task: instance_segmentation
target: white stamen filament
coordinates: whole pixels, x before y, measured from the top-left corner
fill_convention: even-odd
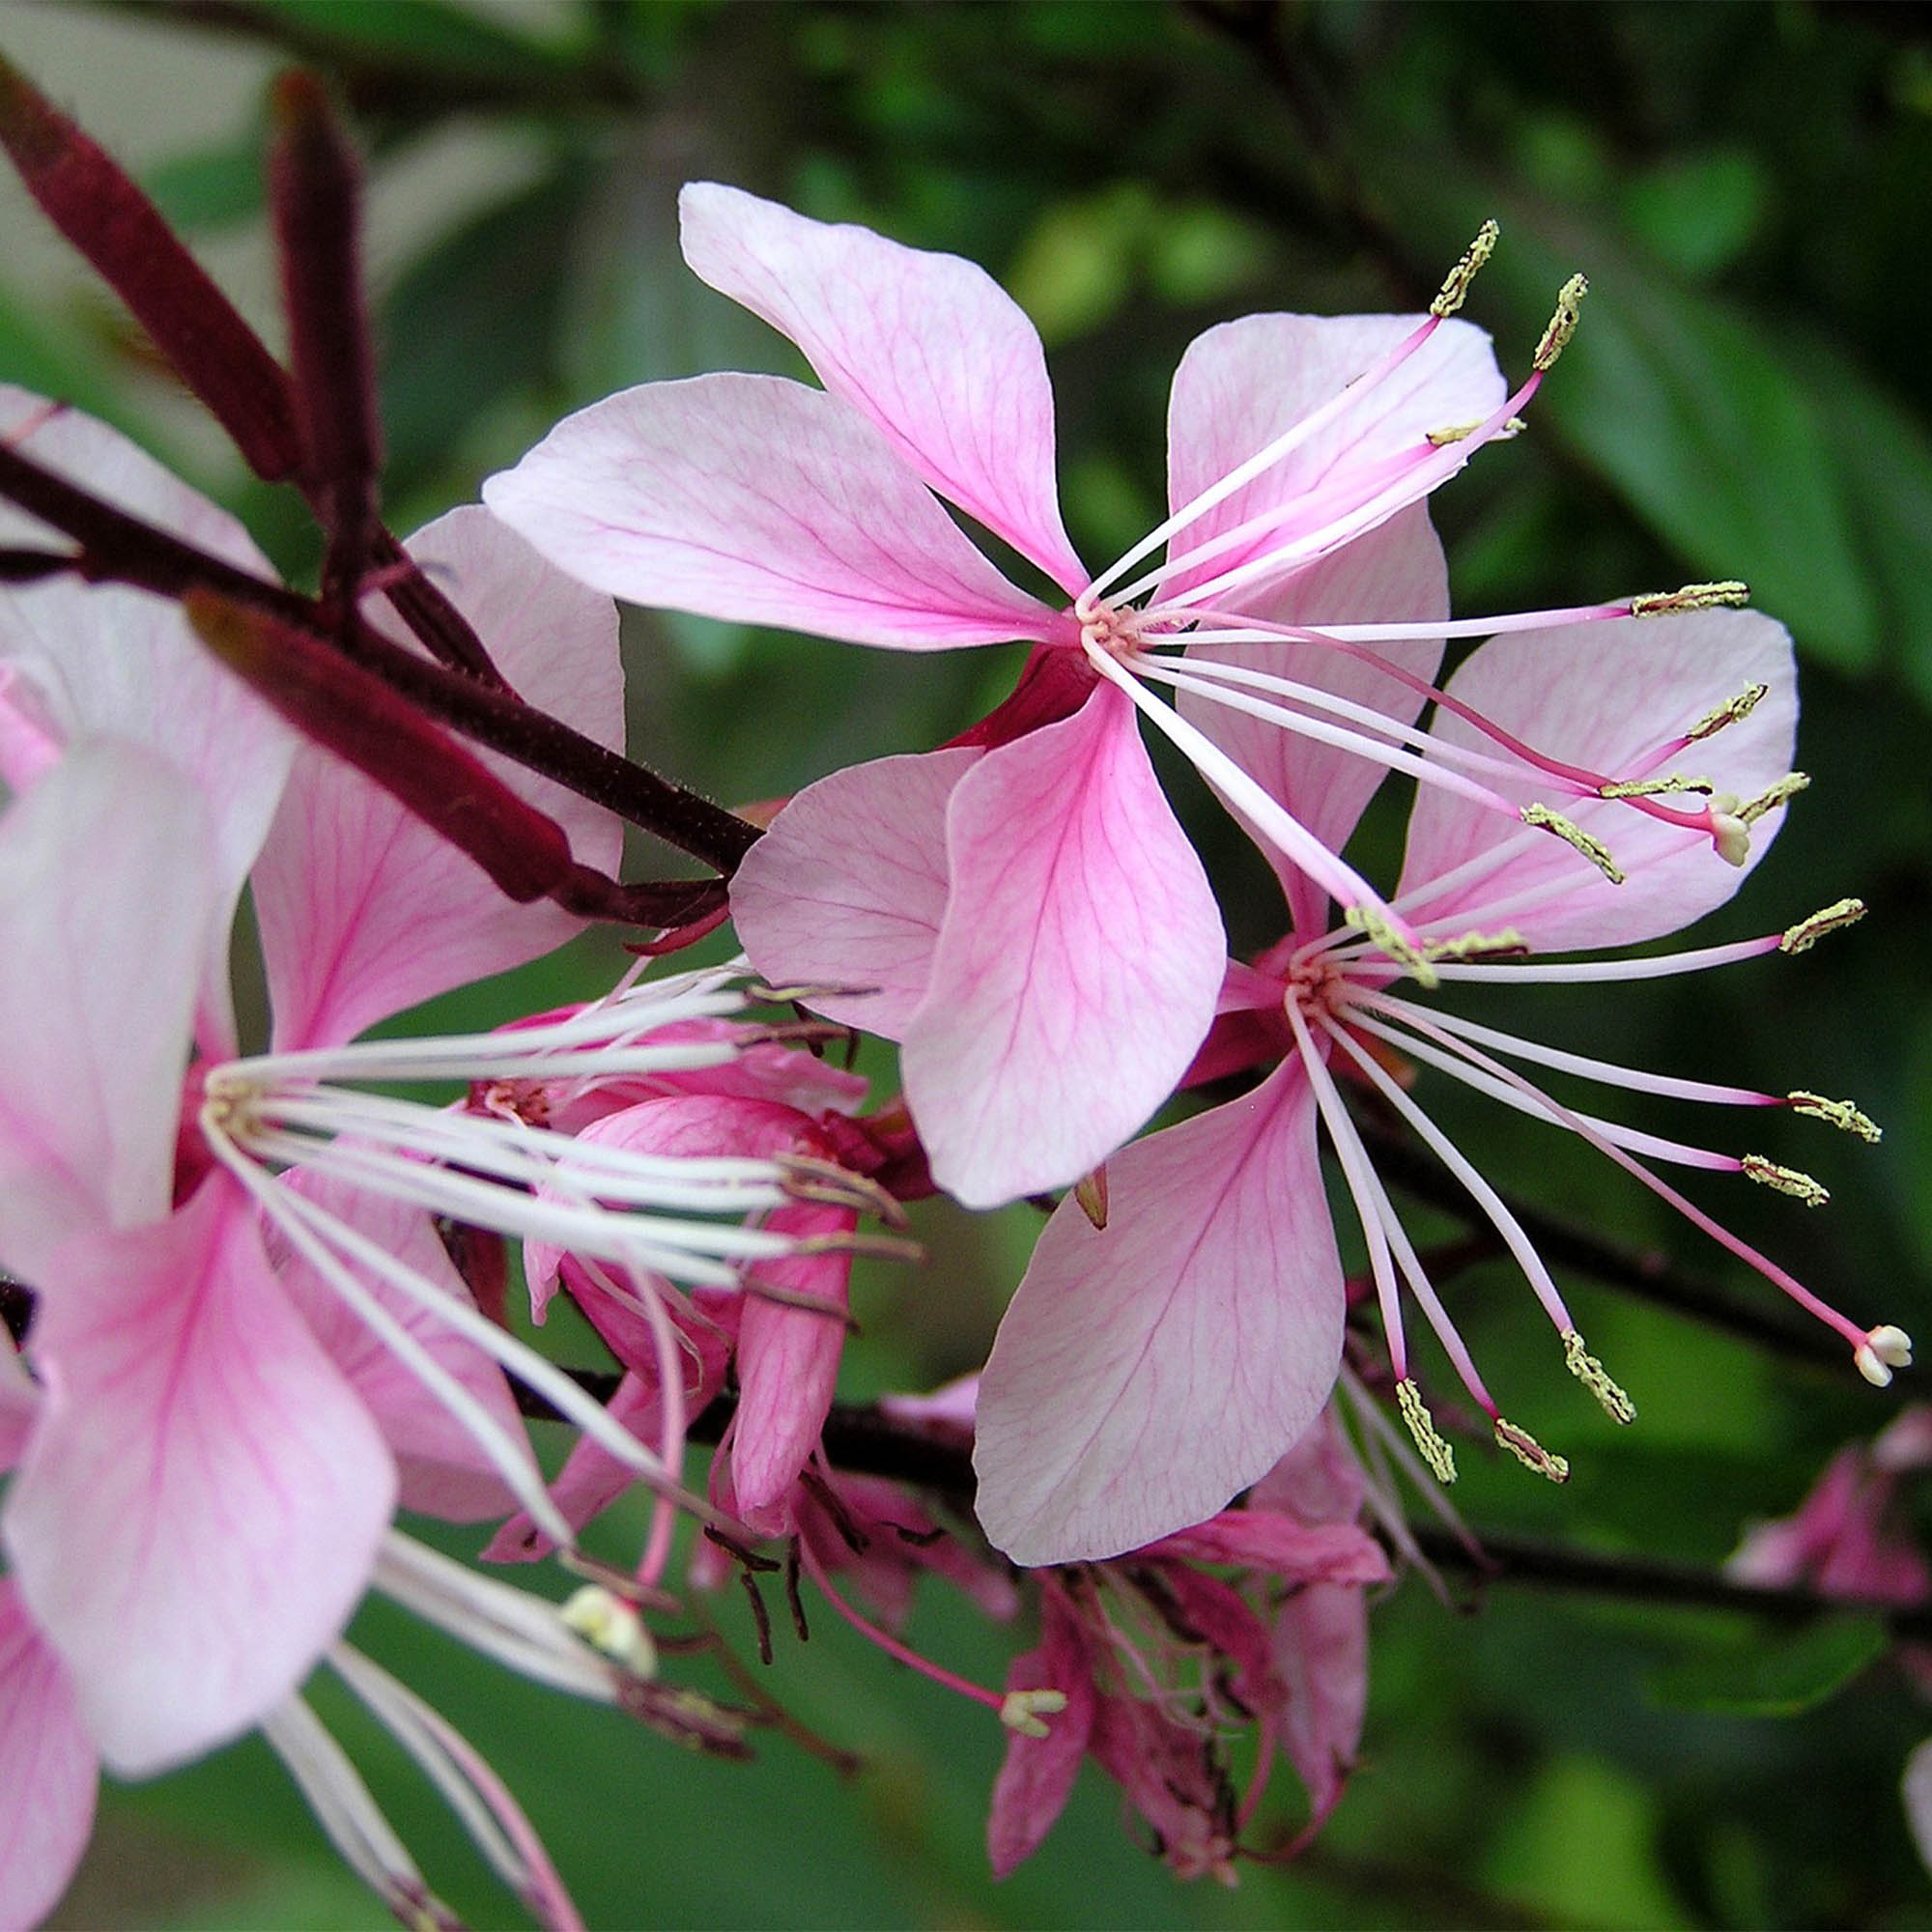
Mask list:
[[[1617,620],[1632,614],[1632,599],[1492,616],[1452,619],[1447,617],[1361,624],[1320,624],[1319,637],[1341,642],[1370,644],[1403,641],[1433,641],[1453,639],[1481,639],[1512,633],[1562,628],[1581,623]],[[1279,634],[1257,629],[1243,628],[1218,632],[1203,629],[1176,635],[1172,639],[1150,639],[1153,642],[1237,644],[1281,641]]]
[[[1596,983],[1663,978],[1704,971],[1762,956],[1779,950],[1779,934],[1769,937],[1647,957],[1584,959],[1572,962],[1526,961],[1520,964],[1437,963],[1436,973],[1442,980],[1489,980],[1515,983]]]

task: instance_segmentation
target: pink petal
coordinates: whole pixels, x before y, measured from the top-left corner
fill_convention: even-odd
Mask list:
[[[1005,1878],[1037,1850],[1059,1816],[1072,1791],[1097,1712],[1087,1641],[1054,1587],[1042,1592],[1040,1646],[1015,1659],[1007,1676],[1007,1690],[1058,1690],[1068,1699],[1064,1710],[1044,1718],[1046,1737],[1031,1738],[1012,1732],[993,1788],[987,1830],[989,1858],[995,1878]]]
[[[157,1220],[167,1211],[195,985],[210,927],[219,923],[219,884],[210,875],[208,810],[190,780],[140,746],[90,739],[0,817],[0,1259],[29,1281],[53,1288],[52,1253],[73,1233]]]
[[[328,753],[307,746],[298,761],[253,882],[279,1047],[339,1042],[388,1015],[457,985],[525,963],[580,932],[585,923],[546,901],[518,906],[502,895],[477,866],[411,814],[387,792]],[[410,540],[410,549],[473,625],[507,680],[526,699],[611,749],[622,748],[624,724],[616,611],[610,601],[561,575],[479,507],[447,514]],[[519,792],[562,824],[580,862],[612,872],[621,854],[622,831],[614,815],[495,754],[484,760]]]
[[[1282,1741],[1308,1792],[1314,1823],[1326,1816],[1338,1801],[1358,1750],[1368,1693],[1368,1605],[1362,1589],[1343,1584],[1316,1582],[1288,1596],[1277,1614],[1272,1654],[1273,1669],[1287,1688]]]
[[[1212,327],[1190,344],[1174,376],[1169,413],[1169,507],[1178,510],[1343,390],[1419,326],[1422,316],[1317,317],[1263,313]],[[1428,431],[1480,421],[1499,407],[1507,391],[1487,334],[1463,322],[1450,320],[1408,361],[1365,392],[1357,404],[1248,484],[1178,533],[1169,549],[1175,555],[1270,509],[1283,511],[1283,522],[1198,566],[1178,571],[1160,586],[1169,597],[1270,547],[1285,533],[1327,522],[1331,507],[1355,497],[1380,466],[1405,453],[1428,454]],[[1234,593],[1240,609],[1252,609],[1253,587]]]
[[[1693,774],[1747,801],[1790,771],[1797,713],[1795,663],[1784,627],[1756,612],[1721,610],[1498,637],[1482,645],[1450,680],[1449,692],[1542,752],[1615,778],[1641,767],[1641,775]],[[1615,802],[1561,800],[1528,779],[1496,785],[1513,800],[1545,802],[1604,841],[1629,878],[1617,887],[1564,843],[1430,786],[1421,789],[1412,818],[1400,891],[1409,895],[1471,860],[1508,852],[1478,879],[1420,901],[1411,918],[1426,937],[1481,923],[1512,925],[1543,952],[1632,944],[1678,929],[1726,902],[1768,847],[1783,818],[1782,809],[1758,821],[1743,869],[1724,863],[1704,834],[1675,829]],[[1654,750],[1756,682],[1771,694],[1747,717],[1659,767]],[[1469,724],[1440,715],[1431,728],[1450,743],[1488,745]]]
[[[29,1374],[9,1334],[0,1333],[0,1475],[12,1470],[20,1457],[40,1409],[41,1390]]]
[[[1055,484],[1053,402],[1038,336],[1024,313],[979,266],[955,256],[908,248],[857,225],[827,225],[724,185],[696,182],[684,187],[679,202],[685,259],[699,277],[766,320],[796,343],[829,389],[875,424],[902,462],[1051,576],[1071,597],[1088,580],[1062,526]]]
[[[761,1263],[749,1271],[736,1352],[742,1398],[733,1435],[732,1465],[740,1516],[754,1529],[774,1534],[780,1526],[764,1518],[786,1494],[817,1444],[833,1397],[844,1343],[851,1253],[837,1251]],[[850,1210],[802,1206],[778,1209],[765,1218],[768,1229],[804,1237],[850,1234],[857,1220]],[[824,1314],[769,1299],[756,1293],[760,1284],[824,1305]]]
[[[1315,563],[1262,598],[1242,598],[1243,609],[1268,621],[1310,626],[1447,618],[1450,604],[1445,561],[1424,507],[1416,504],[1335,554]],[[1331,851],[1341,852],[1385,772],[1385,766],[1184,692],[1177,699],[1181,713],[1218,744]],[[1368,707],[1405,725],[1419,718],[1425,700],[1395,678],[1338,651],[1314,644],[1287,642],[1265,645],[1190,646],[1185,657],[1232,664],[1306,685]],[[1257,840],[1283,881],[1295,931],[1313,937],[1327,924],[1326,895],[1265,840]],[[1435,681],[1443,649],[1440,639],[1378,644],[1377,654],[1426,682]]]
[[[950,890],[925,997],[907,1027],[901,1060],[906,1094],[938,1183],[970,1208],[985,1208],[1079,1179],[1140,1127],[1179,1083],[1212,1018],[1227,952],[1218,910],[1200,864],[1161,794],[1124,695],[1101,685],[1076,715],[987,753],[955,785],[949,811]]]
[[[227,952],[229,923],[242,883],[267,833],[298,739],[275,714],[217,663],[190,631],[175,602],[125,587],[88,584],[75,578],[0,588],[0,657],[34,690],[46,722],[67,741],[98,733],[138,742],[171,761],[201,788],[210,810],[217,909],[202,962],[200,1035],[211,1052],[233,1051]],[[273,582],[273,571],[236,520],[181,482],[115,431],[82,413],[0,386],[0,437],[37,461],[84,485],[89,491],[252,575]],[[49,545],[50,532],[10,506],[0,511],[0,541]]]
[[[91,1835],[98,1782],[98,1761],[66,1669],[28,1617],[11,1579],[0,1578],[0,1928],[34,1926],[52,1910],[66,1889]]]
[[[168,1768],[241,1733],[284,1697],[344,1626],[361,1592],[395,1497],[395,1471],[374,1424],[276,1285],[243,1200],[218,1174],[169,1222],[128,1236],[78,1238],[60,1255],[60,1292],[43,1302],[34,1341],[49,1397],[5,1508],[5,1545],[25,1602],[72,1674],[89,1728],[112,1769],[136,1776]]]
[[[502,1517],[516,1506],[513,1492],[470,1434],[339,1295],[297,1256],[276,1254],[281,1286],[376,1424],[397,1461],[400,1506],[455,1522]],[[283,1182],[357,1231],[462,1304],[471,1299],[425,1210],[318,1175],[295,1171]],[[526,1440],[525,1427],[501,1368],[479,1349],[380,1279],[365,1276],[363,1286],[514,1442]]]
[[[731,914],[753,965],[771,984],[865,988],[844,996],[813,995],[811,1007],[830,1017],[889,1038],[899,1038],[926,989],[948,891],[947,812],[955,785],[982,755],[969,749],[884,758],[836,773],[796,794],[747,856],[731,883]]]
[[[1380,1543],[1351,1522],[1301,1524],[1270,1510],[1251,1508],[1226,1511],[1192,1528],[1164,1537],[1140,1553],[1264,1571],[1293,1582],[1321,1581],[1357,1585],[1386,1582],[1391,1572]]]
[[[1324,1409],[1267,1474],[1256,1484],[1249,1499],[1250,1509],[1280,1513],[1304,1523],[1353,1522],[1360,1514],[1367,1492],[1363,1469],[1330,1409]]]
[[[482,492],[490,509],[573,576],[627,601],[889,647],[921,650],[1041,638],[1054,617],[1047,608],[1009,584],[973,545],[873,425],[838,398],[778,378],[728,374],[647,384],[618,394],[565,419],[513,469],[489,478]]]
[[[1109,1163],[1110,1221],[1096,1232],[1070,1199],[1051,1218],[1000,1330],[980,1382],[977,1455],[980,1519],[992,1542],[1023,1565],[1109,1557],[1205,1520],[1268,1469],[1326,1401],[1340,1359],[1344,1291],[1316,1150],[1314,1099],[1298,1061],[1289,1061],[1250,1094],[1129,1146]]]

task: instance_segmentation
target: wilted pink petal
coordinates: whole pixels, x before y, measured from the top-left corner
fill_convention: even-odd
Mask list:
[[[1252,1094],[1130,1146],[1109,1162],[1110,1221],[1096,1232],[1073,1200],[1065,1201],[1045,1229],[982,1375],[978,1412],[979,1516],[993,1543],[1024,1565],[1111,1556],[1204,1520],[1268,1469],[1325,1402],[1339,1364],[1344,1306],[1342,1274],[1316,1157],[1314,1098],[1298,1062],[1289,1062]]]
[[[0,818],[0,1063],[8,1075],[0,1121],[0,1260],[30,1282],[51,1282],[52,1256],[63,1240],[82,1230],[132,1227],[166,1214],[196,978],[220,889],[205,860],[208,813],[192,781],[141,747],[118,741],[85,741]]]
[[[381,1431],[396,1459],[401,1507],[457,1522],[501,1517],[515,1507],[513,1492],[473,1436],[359,1316],[298,1256],[277,1257],[281,1285]],[[376,1243],[384,1252],[460,1303],[471,1299],[425,1210],[325,1177],[296,1171],[282,1182]],[[365,1288],[513,1443],[525,1440],[525,1428],[502,1370],[488,1355],[420,1305],[377,1278],[364,1278]]]
[[[796,794],[747,856],[731,883],[731,909],[738,933],[754,967],[772,983],[863,988],[850,996],[811,996],[813,1009],[885,1037],[899,1038],[926,990],[948,894],[947,813],[954,788],[981,754],[955,749],[877,760],[833,774]]]
[[[1094,1725],[1097,1706],[1087,1639],[1054,1589],[1042,1593],[1040,1645],[1013,1661],[1007,1677],[1007,1690],[1050,1690],[1064,1693],[1066,1708],[1042,1719],[1048,1728],[1043,1739],[1011,1733],[993,1789],[987,1831],[989,1858],[995,1878],[1005,1878],[1040,1845],[1070,1796]]]
[[[1308,1791],[1313,1822],[1319,1823],[1337,1804],[1359,1747],[1368,1693],[1368,1602],[1361,1588],[1337,1583],[1314,1583],[1290,1595],[1277,1612],[1272,1650],[1273,1668],[1288,1690],[1282,1712],[1281,1741]]]
[[[1210,1875],[1233,1884],[1236,1827],[1234,1795],[1216,1752],[1200,1730],[1174,1720],[1157,1707],[1129,1696],[1101,1696],[1092,1733],[1092,1751],[1152,1831],[1164,1862],[1181,1879]]]
[[[298,758],[252,881],[279,1047],[340,1042],[409,1005],[537,957],[581,931],[584,923],[547,901],[517,905],[495,890],[476,865],[414,816],[387,791],[325,751],[307,746]],[[412,553],[473,624],[507,681],[527,700],[607,747],[622,747],[623,701],[615,607],[553,567],[479,507],[453,511],[409,540]],[[611,813],[495,754],[480,753],[494,771],[565,828],[579,862],[613,872],[621,850],[621,827]]]
[[[1232,1565],[1267,1573],[1292,1582],[1323,1582],[1358,1586],[1387,1581],[1391,1572],[1380,1543],[1351,1522],[1303,1523],[1268,1509],[1253,1507],[1224,1511],[1199,1525],[1156,1540],[1142,1553],[1179,1561]]]
[[[684,258],[702,279],[765,319],[798,345],[830,391],[859,411],[884,434],[896,455],[928,483],[1035,562],[1071,596],[1087,579],[1061,524],[1054,469],[1053,401],[1038,336],[1019,306],[977,265],[956,256],[905,247],[858,225],[826,225],[727,185],[698,182],[684,187],[679,200]]]
[[[193,780],[207,803],[216,908],[201,965],[199,1032],[213,1053],[233,1050],[227,952],[228,925],[241,887],[265,837],[298,739],[272,711],[213,659],[170,599],[71,577],[0,588],[0,657],[39,698],[43,719],[69,744],[97,733],[142,744]],[[84,486],[89,492],[250,574],[273,582],[274,573],[237,520],[184,484],[118,433],[79,412],[0,385],[0,435],[24,454]],[[46,544],[50,533],[22,512],[0,508],[0,541]]]
[[[939,1183],[968,1207],[982,1208],[1079,1179],[1141,1126],[1178,1082],[1209,1025],[1227,951],[1216,903],[1200,864],[1163,799],[1126,699],[1111,687],[1099,687],[1078,714],[986,753],[954,785],[948,820],[950,889],[924,1000],[908,1024],[901,1057],[906,1096]]]
[[[1372,393],[1252,481],[1186,526],[1174,545],[1181,553],[1272,509],[1282,520],[1197,567],[1178,570],[1160,585],[1163,598],[1275,546],[1284,534],[1325,522],[1345,500],[1365,493],[1390,459],[1428,450],[1428,432],[1480,422],[1500,405],[1507,391],[1487,334],[1462,320],[1443,324],[1419,354],[1376,384]],[[1379,315],[1339,317],[1260,314],[1209,328],[1190,344],[1174,375],[1169,416],[1169,506],[1179,509],[1333,398],[1416,329],[1424,318]]]
[[[730,374],[641,385],[567,417],[513,469],[489,478],[482,493],[490,509],[570,574],[626,601],[896,648],[930,649],[1040,637],[1054,618],[1045,607],[1009,584],[968,539],[873,425],[837,397],[776,378]]]
[[[58,1293],[43,1297],[34,1334],[36,1359],[45,1365],[48,1398],[8,1499],[3,1538],[23,1600],[72,1673],[92,1733],[110,1766],[133,1776],[163,1770],[242,1732],[283,1697],[342,1628],[360,1594],[395,1498],[394,1465],[367,1413],[279,1290],[239,1192],[217,1174],[168,1222],[128,1236],[76,1238],[59,1255]]]
[[[1784,627],[1754,611],[1715,610],[1492,638],[1471,656],[1447,686],[1451,695],[1547,753],[1616,778],[1693,775],[1747,802],[1790,772],[1797,714],[1795,662]],[[1616,802],[1560,802],[1562,813],[1603,841],[1628,879],[1616,886],[1558,838],[1534,831],[1434,787],[1420,787],[1412,817],[1399,895],[1431,928],[1462,930],[1473,923],[1512,925],[1539,952],[1632,944],[1680,928],[1729,900],[1784,818],[1777,809],[1756,825],[1742,869],[1719,859],[1707,833],[1671,826]],[[1769,693],[1748,715],[1661,763],[1657,749],[1691,730],[1717,705],[1760,683]],[[1447,743],[1487,748],[1490,742],[1462,720],[1445,712],[1431,728]],[[1548,802],[1527,773],[1495,783],[1513,802]],[[1426,889],[1463,866],[1488,859],[1467,881],[1439,894]]]
[[[91,1834],[98,1783],[98,1760],[67,1671],[29,1618],[11,1579],[0,1578],[0,1929],[36,1925],[61,1898]]]

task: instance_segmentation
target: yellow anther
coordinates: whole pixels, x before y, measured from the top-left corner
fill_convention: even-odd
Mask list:
[[[1855,1104],[1847,1100],[1836,1100],[1798,1089],[1787,1095],[1788,1103],[1801,1115],[1822,1120],[1871,1144],[1878,1144],[1883,1138],[1882,1129]]]
[[[1672,775],[1662,779],[1606,782],[1598,788],[1598,796],[1605,799],[1621,799],[1689,793],[1710,795],[1716,790],[1712,780]]]
[[[1615,864],[1607,848],[1569,819],[1539,804],[1533,803],[1521,809],[1520,817],[1525,824],[1551,832],[1587,859],[1615,886],[1625,883],[1626,875]]]
[[[1734,608],[1747,605],[1749,595],[1748,586],[1742,581],[1729,580],[1685,585],[1674,591],[1640,595],[1632,599],[1630,608],[1632,616],[1648,617],[1719,608]]]
[[[1769,693],[1769,686],[1759,682],[1715,708],[1689,730],[1686,738],[1694,742],[1711,736],[1724,727],[1743,721]]]
[[[1453,960],[1463,961],[1485,958],[1523,956],[1532,950],[1521,932],[1513,927],[1505,927],[1492,932],[1473,930],[1452,938],[1430,942],[1425,949],[1430,961]]]
[[[1579,1332],[1571,1329],[1561,1334],[1567,1367],[1597,1400],[1613,1421],[1626,1425],[1635,1420],[1635,1407],[1629,1395],[1608,1376],[1600,1360],[1589,1352]]]
[[[1811,782],[1810,776],[1794,771],[1776,781],[1758,796],[1737,808],[1737,816],[1748,825],[1807,788]]]
[[[1057,1715],[1065,1710],[1067,1700],[1065,1692],[1049,1689],[1014,1690],[1008,1693],[1001,1706],[1000,1714],[1002,1724],[1019,1735],[1035,1739],[1044,1739],[1051,1733],[1041,1715]]]
[[[1492,255],[1499,238],[1499,225],[1492,217],[1484,221],[1467,248],[1445,279],[1438,294],[1430,305],[1430,313],[1439,318],[1451,317],[1462,305],[1476,275]]]
[[[592,1646],[638,1677],[647,1679],[656,1676],[657,1661],[655,1646],[637,1607],[602,1585],[583,1585],[561,1605],[559,1614],[565,1625]]]
[[[1894,1370],[1911,1366],[1913,1357],[1913,1342],[1905,1331],[1891,1324],[1884,1324],[1869,1331],[1863,1343],[1855,1352],[1855,1364],[1867,1381],[1878,1387],[1889,1386]]]
[[[1780,1165],[1760,1154],[1747,1154],[1742,1157],[1741,1168],[1747,1178],[1804,1202],[1807,1207],[1822,1208],[1830,1202],[1830,1192],[1817,1180],[1801,1171]]]
[[[1494,1434],[1499,1444],[1510,1451],[1525,1467],[1556,1484],[1566,1483],[1570,1477],[1570,1464],[1564,1457],[1547,1451],[1526,1432],[1498,1415],[1494,1421]]]
[[[1856,923],[1863,917],[1867,909],[1862,901],[1855,897],[1847,897],[1818,911],[1787,929],[1780,939],[1779,950],[1786,954],[1802,954],[1829,933]]]
[[[1392,958],[1409,969],[1418,983],[1426,989],[1435,987],[1439,981],[1428,957],[1411,943],[1381,911],[1370,904],[1346,907],[1343,917],[1345,924],[1363,933],[1370,941]]]
[[[1431,430],[1425,433],[1426,440],[1434,446],[1439,448],[1465,440],[1482,426],[1482,418]],[[1528,426],[1525,419],[1512,415],[1495,433],[1494,440],[1515,440]]]
[[[1559,295],[1556,308],[1534,355],[1532,367],[1539,372],[1547,372],[1554,363],[1574,334],[1580,319],[1580,307],[1588,289],[1587,279],[1580,272],[1565,283]]]
[[[1456,1468],[1453,1448],[1437,1431],[1416,1384],[1410,1378],[1397,1381],[1396,1392],[1399,1410],[1424,1461],[1437,1480],[1446,1485],[1456,1481]]]

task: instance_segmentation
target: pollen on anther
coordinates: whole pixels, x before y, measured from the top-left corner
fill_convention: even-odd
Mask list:
[[[1495,1437],[1499,1444],[1511,1452],[1525,1467],[1554,1483],[1561,1484],[1569,1481],[1571,1470],[1568,1459],[1548,1451],[1525,1431],[1497,1415],[1493,1424]]]
[[[639,1677],[648,1679],[656,1676],[656,1648],[637,1607],[602,1585],[585,1585],[575,1592],[559,1608],[561,1622],[590,1644]]]
[[[1747,604],[1749,595],[1748,586],[1743,581],[1730,580],[1685,585],[1674,591],[1640,595],[1632,599],[1630,609],[1632,616],[1646,617],[1720,608],[1737,608]]]
[[[1660,779],[1605,782],[1598,787],[1597,796],[1607,800],[1626,799],[1672,794],[1711,795],[1716,789],[1712,780],[1673,775]]]
[[[1438,1481],[1446,1485],[1456,1481],[1456,1465],[1452,1447],[1436,1429],[1417,1385],[1411,1378],[1397,1381],[1396,1392],[1399,1410],[1423,1459]]]
[[[1629,1395],[1609,1377],[1600,1359],[1589,1353],[1580,1332],[1570,1330],[1561,1335],[1567,1368],[1590,1392],[1612,1420],[1625,1426],[1634,1421],[1636,1410]]]
[[[1830,1192],[1816,1179],[1801,1171],[1778,1164],[1760,1154],[1745,1154],[1740,1161],[1741,1170],[1748,1179],[1797,1199],[1811,1208],[1822,1208],[1830,1202]]]
[[[1855,897],[1846,897],[1819,910],[1787,929],[1781,937],[1778,951],[1788,954],[1799,954],[1807,951],[1827,934],[1856,923],[1864,917],[1867,909],[1863,901]]]
[[[1748,825],[1809,787],[1811,781],[1808,775],[1794,771],[1776,781],[1760,794],[1738,808],[1737,816]]]
[[[1523,823],[1551,833],[1562,839],[1594,865],[1614,885],[1624,884],[1627,876],[1615,864],[1606,846],[1564,816],[1540,804],[1533,803],[1522,808],[1520,815]]]
[[[1726,726],[1741,722],[1748,716],[1769,693],[1769,686],[1758,682],[1709,712],[1686,733],[1687,739],[1693,742],[1708,738]]]
[[[1499,225],[1492,217],[1484,221],[1467,248],[1446,276],[1439,292],[1430,305],[1430,313],[1438,318],[1447,318],[1461,308],[1476,275],[1492,255],[1499,238]]]
[[[1492,932],[1474,930],[1453,937],[1431,942],[1424,949],[1430,961],[1466,961],[1526,955],[1532,950],[1524,936],[1516,927],[1504,927]]]
[[[1438,982],[1429,958],[1404,936],[1392,922],[1372,906],[1356,905],[1345,909],[1343,922],[1350,927],[1360,931],[1375,945],[1398,962],[1409,968],[1418,983],[1425,988],[1434,988]]]
[[[1822,1120],[1871,1144],[1878,1144],[1883,1138],[1883,1129],[1850,1100],[1836,1100],[1803,1090],[1795,1090],[1786,1096],[1789,1103],[1800,1115]]]
[[[1575,333],[1580,318],[1580,307],[1588,289],[1587,278],[1579,273],[1570,278],[1559,292],[1557,306],[1533,356],[1533,369],[1545,374],[1554,363]]]

